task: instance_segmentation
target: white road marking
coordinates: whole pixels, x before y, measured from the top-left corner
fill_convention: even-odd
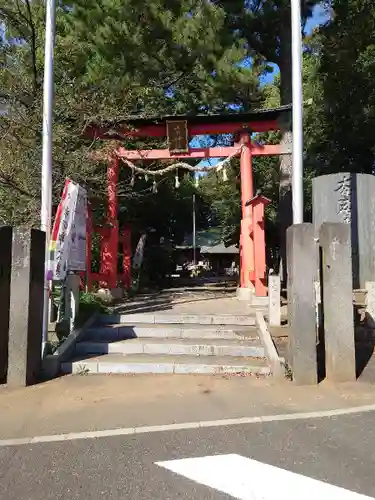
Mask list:
[[[94,431],[86,431],[70,433],[19,438],[13,438],[0,440],[0,447],[27,445],[41,443],[49,443],[79,440],[132,435],[152,433],[174,431],[181,431],[194,429],[209,428],[244,425],[281,421],[305,420],[312,419],[348,415],[375,411],[375,404],[330,410],[326,410],[314,412],[309,412],[260,416],[248,417],[207,421],[202,421],[181,423],[160,425],[110,429]]]
[[[374,500],[374,499],[339,487],[298,474],[234,454],[222,455],[183,459],[155,463],[160,466],[195,482],[214,489],[240,500],[365,500]]]

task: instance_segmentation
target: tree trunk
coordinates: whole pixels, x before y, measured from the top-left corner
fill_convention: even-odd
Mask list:
[[[292,155],[289,154],[280,156],[280,173],[279,194],[278,217],[279,242],[281,265],[282,281],[286,283],[286,229],[293,223],[292,202]],[[292,75],[291,66],[292,62],[291,55],[291,36],[290,15],[287,16],[282,24],[281,35],[280,60],[280,89],[281,105],[291,104],[292,100]],[[281,144],[292,144],[292,130],[291,132],[290,122],[282,130]]]

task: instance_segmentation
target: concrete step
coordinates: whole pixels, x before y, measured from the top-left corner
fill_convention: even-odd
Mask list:
[[[264,358],[264,348],[257,339],[244,340],[232,339],[153,339],[141,339],[137,338],[113,342],[101,341],[83,341],[76,344],[76,354],[81,356],[95,354],[145,354],[183,356],[220,356],[251,357]]]
[[[129,325],[144,324],[189,324],[212,325],[229,325],[254,326],[256,323],[255,318],[255,314],[243,315],[222,314],[208,315],[183,314],[167,313],[158,313],[154,314],[144,313],[131,313],[127,314],[123,314],[101,315],[98,321],[102,324],[118,324],[120,323]]]
[[[244,340],[258,337],[256,327],[252,326],[237,326],[213,325],[160,324],[156,325],[146,324],[131,325],[115,324],[110,325],[98,325],[88,330],[85,335],[85,340],[105,340],[109,341],[122,340],[134,338],[156,338],[160,339],[167,338],[173,338],[178,339],[182,338],[193,339],[231,339]]]
[[[147,374],[165,374],[169,373],[184,374],[248,374],[261,375],[265,376],[270,374],[270,367],[265,359],[254,358],[203,356],[161,356],[144,354],[134,355],[108,354],[103,356],[87,358],[83,357],[75,359],[71,361],[62,363],[61,368],[63,373],[85,374],[88,373],[98,373]]]

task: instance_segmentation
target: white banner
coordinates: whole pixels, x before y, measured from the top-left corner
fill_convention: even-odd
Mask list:
[[[64,280],[68,271],[85,271],[85,253],[87,206],[87,198],[86,191],[78,185],[67,179],[64,189],[61,201],[58,208],[50,242],[50,255],[47,276],[47,280]]]
[[[67,267],[68,271],[73,271],[80,272],[86,270],[86,234],[87,212],[87,194],[85,189],[79,186],[78,185],[78,190],[71,232],[71,238],[70,243],[68,265]]]
[[[139,269],[142,265],[145,244],[147,236],[146,234],[143,234],[140,238],[137,245],[135,253],[133,259],[133,268],[135,269]]]

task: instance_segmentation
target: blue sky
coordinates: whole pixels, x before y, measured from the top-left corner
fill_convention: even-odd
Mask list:
[[[313,15],[307,22],[305,32],[307,34],[311,34],[312,30],[317,26],[326,22],[329,18],[329,17],[326,11],[323,7],[322,5],[317,5],[314,9]]]

